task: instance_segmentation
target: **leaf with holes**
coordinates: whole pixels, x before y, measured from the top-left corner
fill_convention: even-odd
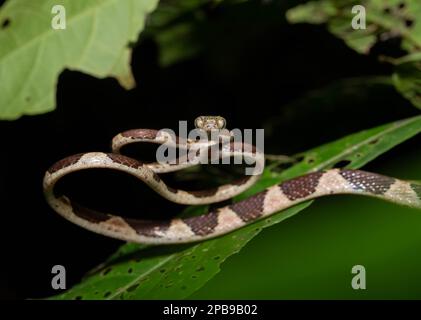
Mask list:
[[[52,298],[54,299],[179,299],[186,298],[217,274],[223,261],[240,250],[244,246],[264,228],[272,225],[294,215],[309,206],[311,202],[306,202],[245,227],[227,235],[200,243],[168,246],[150,247],[133,244],[124,245],[105,263],[88,274],[83,281],[66,292]],[[246,192],[234,200],[237,201],[263,190],[265,188],[283,181],[312,171],[331,168],[345,161],[347,168],[359,168],[395,146],[421,132],[421,116],[419,116],[374,128],[351,135],[309,151],[302,154],[302,161],[281,173],[274,172],[273,168],[266,168],[260,181]],[[190,214],[205,213],[207,207],[189,207]]]
[[[58,75],[66,68],[81,71],[100,78],[111,76],[116,78],[127,89],[134,87],[134,80],[130,68],[131,49],[127,46],[132,42],[136,41],[139,33],[144,27],[146,17],[156,6],[158,0],[63,0],[59,2],[52,0],[29,1],[25,0],[13,0],[5,3],[0,9],[0,119],[15,119],[24,114],[37,114],[53,110],[55,106],[55,94]],[[52,19],[57,13],[52,14],[52,9],[57,3],[65,8],[66,29],[52,29]]]

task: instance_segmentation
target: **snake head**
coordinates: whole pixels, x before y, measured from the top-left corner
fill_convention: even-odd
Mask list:
[[[226,121],[223,117],[219,116],[200,116],[195,119],[195,127],[199,129],[201,129],[208,132],[214,130],[221,130],[225,128],[226,126]]]

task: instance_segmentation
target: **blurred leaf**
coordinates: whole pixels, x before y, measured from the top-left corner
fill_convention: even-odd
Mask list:
[[[123,245],[109,261],[92,272],[80,283],[61,295],[53,297],[53,299],[179,299],[186,298],[212,278],[220,269],[220,264],[230,256],[236,253],[264,228],[277,223],[297,213],[308,206],[312,202],[306,202],[219,238],[193,244],[151,247],[134,244]],[[234,200],[239,201],[270,186],[300,175],[314,171],[330,168],[346,160],[346,167],[353,168],[358,168],[395,146],[421,132],[421,116],[419,116],[363,131],[311,150],[302,154],[302,161],[290,168],[280,173],[273,172],[273,168],[266,168],[262,178],[251,188]],[[189,207],[195,214],[206,212],[207,207]]]
[[[326,23],[330,18],[334,17],[338,14],[337,9],[335,5],[329,1],[311,1],[305,4],[299,5],[291,9],[286,13],[287,19],[290,23],[306,23],[317,24]]]
[[[159,66],[166,67],[173,64],[193,57],[201,51],[201,46],[195,35],[194,31],[195,27],[194,23],[188,22],[177,24],[161,32],[156,34],[156,38],[159,48]]]
[[[417,107],[421,109],[421,59],[417,62],[409,62],[397,65],[395,72],[393,76],[393,80],[396,88],[401,92],[403,96],[409,100]]]
[[[152,13],[148,22],[148,27],[150,32],[154,32],[158,29],[169,27],[171,25],[183,20],[185,16],[195,15],[197,10],[207,4],[211,4],[212,3],[216,4],[220,1],[206,0],[186,0],[182,1],[172,0],[162,0],[156,10]]]
[[[52,8],[58,2],[53,0],[39,0],[35,1],[15,0],[6,2],[0,9],[0,79],[0,119],[15,119],[24,114],[37,114],[53,110],[55,105],[55,98],[57,79],[59,75],[65,68],[81,71],[100,78],[114,76],[127,90],[135,85],[130,68],[131,51],[129,44],[137,40],[139,32],[143,29],[146,17],[156,6],[158,0],[63,0],[58,3],[66,8],[66,30],[54,30],[50,24],[53,17]]]
[[[289,23],[327,23],[329,31],[343,40],[350,47],[361,54],[368,54],[373,46],[380,41],[386,41],[392,38],[402,38],[401,48],[408,52],[408,56],[397,59],[390,57],[382,57],[383,60],[396,64],[409,60],[421,62],[420,52],[421,48],[421,1],[417,0],[367,0],[363,1],[347,0],[321,0],[309,2],[291,9],[286,13]],[[400,92],[416,106],[420,108],[420,71],[419,64],[413,63],[397,67],[393,78],[395,86]],[[366,16],[366,29],[353,30],[351,23],[356,14],[352,13],[352,8],[356,5],[361,5],[365,8]]]
[[[421,25],[417,20],[421,15],[421,2],[417,0],[367,0],[363,1],[349,0],[320,0],[310,2],[291,9],[287,13],[287,18],[290,23],[327,23],[330,32],[342,39],[352,48],[357,52],[367,54],[378,40],[383,41],[393,37],[401,36],[403,40],[402,48],[410,52],[416,51],[421,49]],[[365,7],[366,15],[366,29],[354,30],[351,25],[352,19],[357,15],[352,13],[352,8],[356,5],[361,5]]]
[[[177,62],[190,58],[202,50],[197,36],[197,31],[198,25],[204,21],[206,17],[205,10],[205,6],[213,6],[217,5],[218,1],[206,0],[197,0],[177,1],[161,1],[155,12],[151,14],[148,24],[147,34],[155,38],[159,49],[159,63],[163,68]]]
[[[204,50],[204,34],[203,29],[209,21],[209,15],[224,5],[228,6],[248,1],[249,0],[185,0],[183,1],[171,0],[161,1],[155,12],[153,12],[148,20],[148,25],[147,34],[155,39],[159,49],[159,55],[158,57],[160,66],[165,67],[191,58]]]

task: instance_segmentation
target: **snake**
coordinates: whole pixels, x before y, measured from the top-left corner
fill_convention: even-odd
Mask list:
[[[260,192],[241,201],[210,210],[206,214],[190,217],[177,217],[166,220],[141,220],[98,211],[83,206],[57,191],[55,187],[56,183],[65,176],[80,170],[103,168],[127,173],[139,179],[164,198],[179,204],[198,205],[215,203],[230,199],[246,190],[256,183],[261,175],[251,175],[216,188],[194,191],[175,189],[167,185],[160,177],[160,173],[171,172],[198,165],[198,161],[188,161],[179,158],[174,164],[164,164],[156,162],[146,163],[120,153],[121,148],[131,143],[152,143],[160,145],[168,144],[178,148],[197,148],[196,157],[201,158],[209,156],[208,148],[216,145],[221,149],[218,158],[238,156],[256,159],[256,155],[264,158],[264,154],[252,146],[228,140],[224,145],[217,141],[200,142],[164,134],[159,130],[149,129],[133,129],[117,134],[112,140],[112,152],[90,152],[71,155],[54,163],[46,172],[43,181],[43,187],[45,198],[52,209],[69,221],[83,228],[102,235],[129,242],[154,245],[198,242],[224,235],[303,202],[325,196],[341,194],[351,194],[373,197],[408,207],[421,209],[421,183],[403,180],[371,172],[344,168],[336,168],[311,172],[271,186]],[[219,116],[200,116],[195,121],[196,128],[206,133],[225,130],[226,120]]]

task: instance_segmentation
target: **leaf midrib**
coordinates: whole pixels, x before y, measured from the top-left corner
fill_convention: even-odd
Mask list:
[[[392,123],[390,128],[384,130],[375,135],[371,136],[368,138],[354,145],[350,148],[348,148],[341,153],[324,162],[321,163],[317,166],[312,169],[311,168],[311,172],[321,170],[325,168],[330,164],[339,160],[345,156],[353,152],[357,149],[366,144],[370,141],[385,135],[393,131],[409,124],[417,121],[421,119],[421,116],[416,116],[416,117],[409,119]]]

